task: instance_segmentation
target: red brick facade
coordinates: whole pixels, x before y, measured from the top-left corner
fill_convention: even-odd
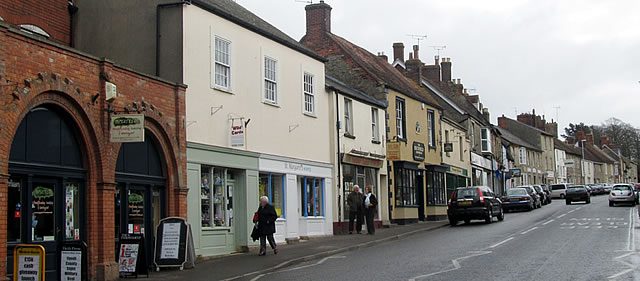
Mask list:
[[[30,36],[4,24],[0,24],[0,103],[0,182],[0,280],[5,280],[7,271],[7,201],[8,161],[13,137],[21,121],[32,108],[45,104],[53,104],[67,112],[79,128],[81,139],[80,144],[88,172],[86,176],[86,228],[89,259],[89,272],[91,279],[106,280],[117,278],[117,265],[115,261],[114,193],[116,189],[115,170],[120,144],[109,142],[107,103],[105,99],[105,80],[117,84],[118,96],[111,106],[117,110],[129,109],[136,111],[139,105],[145,105],[145,128],[157,139],[167,179],[165,196],[167,215],[185,217],[187,213],[185,109],[185,86],[167,82],[148,76],[136,73],[115,65],[111,62],[96,59],[59,45]],[[31,3],[39,9],[58,1],[23,1]],[[6,1],[0,0],[0,10],[7,11]]]
[[[68,0],[49,0],[45,1],[37,0],[24,0],[20,1],[10,0],[0,0],[0,16],[7,22],[18,25],[23,24],[29,24],[37,26],[41,28],[51,36],[50,40],[65,45],[70,45],[71,39],[71,17]]]

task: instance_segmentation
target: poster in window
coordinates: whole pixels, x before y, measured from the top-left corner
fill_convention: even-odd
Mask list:
[[[33,216],[32,227],[32,239],[36,241],[49,241],[55,239],[54,230],[54,205],[55,199],[54,186],[43,184],[41,185],[36,185],[32,193],[33,198],[32,203]]]

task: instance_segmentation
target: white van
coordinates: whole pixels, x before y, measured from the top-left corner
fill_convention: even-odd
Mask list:
[[[565,183],[562,183],[558,184],[553,184],[549,187],[551,187],[551,197],[554,198],[559,198],[564,199],[566,194],[567,189],[570,184]]]

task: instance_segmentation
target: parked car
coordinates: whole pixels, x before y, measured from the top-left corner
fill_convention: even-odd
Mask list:
[[[526,189],[528,193],[532,198],[534,201],[534,208],[538,208],[542,207],[542,199],[541,197],[532,186],[519,186],[516,188],[522,188]]]
[[[636,201],[635,200],[635,204],[639,204],[640,202],[640,188],[635,184],[630,184],[634,192]]]
[[[501,198],[503,211],[507,212],[516,209],[525,209],[529,211],[533,210],[535,208],[534,201],[531,196],[526,189],[522,188],[511,188],[506,191],[505,195]]]
[[[609,195],[609,206],[613,206],[618,203],[628,203],[634,206],[637,200],[637,197],[630,184],[615,184],[612,190]]]
[[[548,204],[548,197],[546,193],[544,191],[540,185],[533,185],[533,187],[538,195],[540,196],[541,201],[541,205],[545,205]]]
[[[551,185],[552,194],[552,198],[559,198],[564,199],[566,194],[567,187],[570,185],[566,183],[561,183],[559,184],[555,184]]]
[[[605,194],[609,194],[609,193],[612,189],[613,186],[611,184],[605,183],[604,182],[603,187]]]
[[[581,186],[575,185],[577,186],[570,186],[567,190],[565,197],[566,204],[569,205],[573,202],[579,201],[583,201],[587,204],[590,204],[590,198],[591,194],[589,192],[587,188],[589,187],[585,186]]]
[[[586,189],[590,196],[592,193],[592,188],[590,186],[586,185],[581,187],[584,187]],[[573,187],[571,186],[567,187],[569,188]]]
[[[599,195],[600,193],[600,192],[599,188],[597,184],[589,184],[585,186],[589,189],[590,189],[591,193],[591,195]]]
[[[504,221],[504,213],[500,199],[496,197],[489,187],[483,186],[475,186],[473,187],[464,187],[458,188],[453,192],[449,202],[447,212],[449,221],[452,226],[455,226],[460,221],[468,223],[472,220],[485,220],[486,223],[492,223],[493,217],[497,217],[499,221]]]
[[[551,192],[551,188],[549,186],[542,184],[541,186],[543,190],[547,195],[548,202],[547,203],[547,204],[552,202]]]

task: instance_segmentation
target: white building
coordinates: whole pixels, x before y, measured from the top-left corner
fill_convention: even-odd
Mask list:
[[[556,182],[559,183],[564,183],[568,182],[567,175],[567,169],[566,165],[567,159],[566,152],[563,150],[556,148],[554,149],[555,153],[556,177]]]

